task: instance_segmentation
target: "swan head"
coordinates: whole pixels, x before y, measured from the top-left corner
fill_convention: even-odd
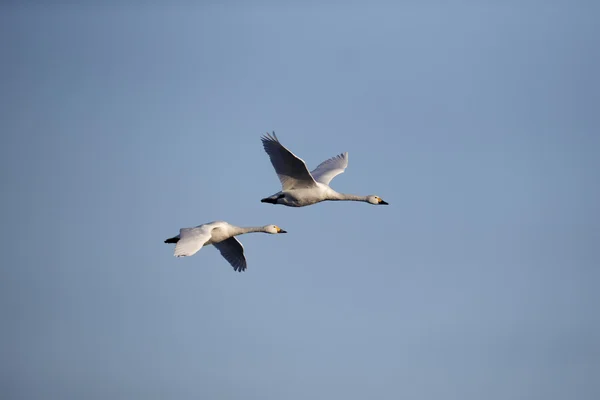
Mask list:
[[[264,230],[266,233],[273,234],[287,233],[288,232],[275,225],[268,225],[264,227]]]
[[[387,205],[389,204],[379,197],[375,195],[369,195],[371,196],[367,196],[367,202],[374,205]]]

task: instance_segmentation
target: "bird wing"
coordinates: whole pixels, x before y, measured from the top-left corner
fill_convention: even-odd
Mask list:
[[[264,149],[269,156],[272,164],[281,182],[284,191],[295,189],[317,187],[316,183],[303,160],[295,155],[280,143],[274,133],[272,135],[268,133],[261,138]]]
[[[246,260],[244,254],[244,249],[242,244],[234,237],[232,237],[223,241],[213,244],[220,252],[223,257],[229,262],[235,271],[243,272],[247,267]]]
[[[348,165],[348,154],[349,153],[345,152],[329,159],[323,162],[316,167],[311,173],[315,181],[328,185],[333,178],[338,175],[344,172]]]
[[[174,252],[174,256],[179,257],[186,256],[190,256],[198,252],[203,246],[207,242],[211,239],[211,233],[215,226],[209,225],[202,225],[194,228],[184,228],[180,229],[180,238],[176,245]]]

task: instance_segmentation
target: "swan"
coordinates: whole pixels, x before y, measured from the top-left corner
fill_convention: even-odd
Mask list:
[[[288,233],[276,225],[269,225],[257,227],[239,227],[228,223],[224,221],[215,221],[190,228],[181,228],[179,235],[166,239],[164,243],[175,243],[176,245],[174,252],[175,257],[191,256],[198,252],[203,246],[214,245],[235,270],[241,272],[247,269],[243,245],[234,237],[239,235],[254,232],[262,232],[272,234]]]
[[[274,132],[270,135],[268,131],[261,139],[264,149],[268,155],[282,185],[282,191],[261,200],[262,203],[279,204],[292,207],[303,207],[325,201],[361,201],[376,205],[389,205],[377,195],[360,196],[335,192],[329,185],[330,181],[336,176],[344,172],[348,164],[348,152],[342,153],[319,164],[313,171],[309,172],[305,162],[281,144]]]

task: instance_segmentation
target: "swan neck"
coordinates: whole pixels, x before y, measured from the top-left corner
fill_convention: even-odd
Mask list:
[[[345,201],[363,201],[365,202],[369,200],[367,200],[367,196],[361,196],[357,195],[340,193],[336,193],[336,194],[332,200]]]
[[[234,235],[239,235],[248,233],[259,232],[265,232],[264,227],[260,226],[262,227],[239,227],[234,231]]]

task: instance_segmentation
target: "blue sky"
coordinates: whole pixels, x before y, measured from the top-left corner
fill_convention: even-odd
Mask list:
[[[296,4],[133,6],[3,6],[0,15],[0,160],[2,179],[0,314],[0,393],[3,399],[198,399],[408,398],[413,399],[597,399],[600,395],[599,248],[599,99],[598,6],[590,2],[536,2],[440,3]],[[260,135],[271,130],[312,168],[325,159],[348,150],[349,168],[331,183],[338,192],[381,195],[391,206],[377,207],[359,203],[324,203],[300,209],[260,204],[260,199],[279,190],[279,182],[260,143]],[[222,219],[241,226],[276,224],[290,232],[282,236],[243,235],[249,270],[236,274],[214,248],[206,248],[193,257],[178,259],[163,241],[185,227]]]

